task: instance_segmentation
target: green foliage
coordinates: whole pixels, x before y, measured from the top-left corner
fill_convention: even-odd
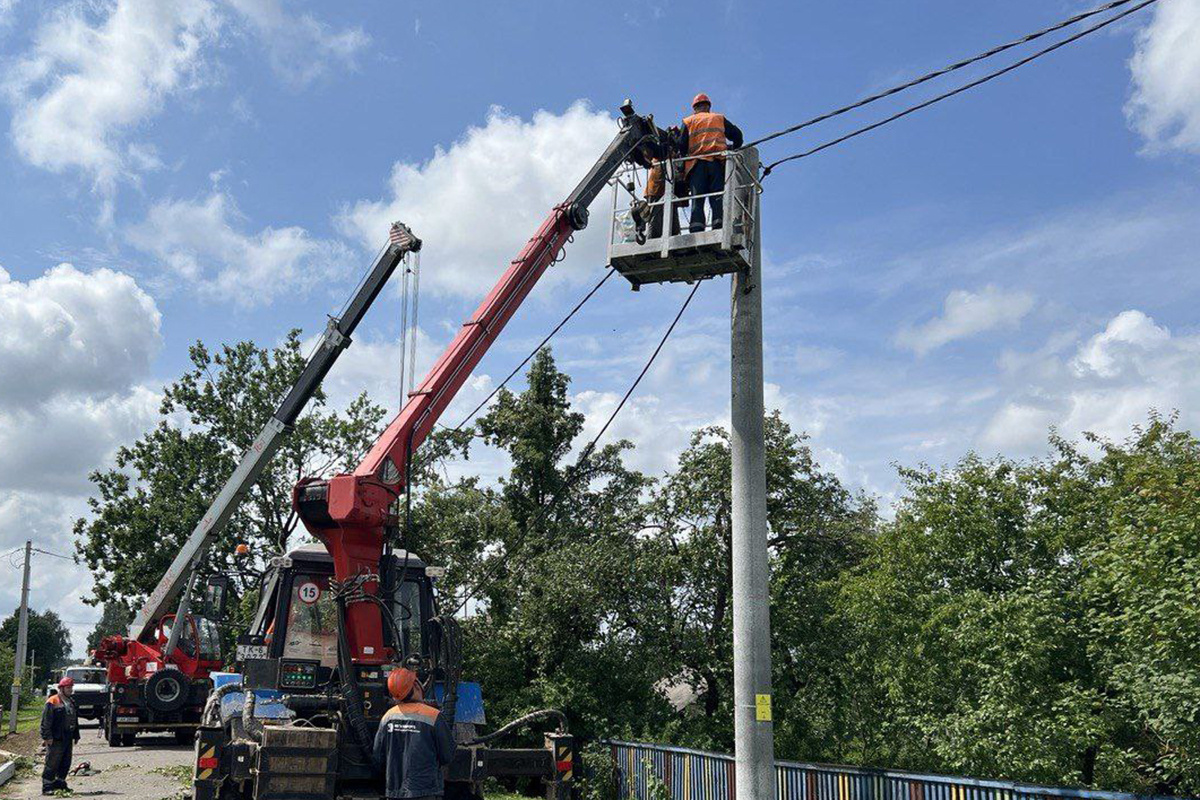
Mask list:
[[[1056,438],[1056,456],[1043,462],[983,461],[970,455],[949,471],[906,470],[907,493],[893,522],[882,527],[863,563],[842,579],[837,613],[850,638],[850,693],[860,705],[850,730],[852,760],[898,767],[1132,790],[1193,794],[1200,786],[1195,719],[1200,711],[1200,599],[1196,583],[1200,554],[1200,442],[1165,419],[1155,418],[1123,445],[1095,441],[1096,457]]]
[[[32,653],[35,660],[35,674],[25,679],[35,685],[43,684],[52,669],[67,663],[71,652],[71,640],[69,631],[55,612],[50,610],[39,612],[30,608],[28,615],[26,662]],[[0,642],[15,653],[19,627],[19,609],[15,609],[0,625]],[[8,675],[12,675],[10,662]]]
[[[103,604],[102,616],[88,636],[87,643],[87,649],[90,653],[97,647],[102,639],[109,636],[126,634],[134,616],[133,612],[127,604],[118,600],[113,600]]]
[[[5,642],[0,641],[0,685],[10,681],[13,674],[15,654],[13,646]]]
[[[892,519],[881,522],[872,499],[854,495],[817,463],[803,438],[774,413],[766,421],[776,748],[779,757],[1174,794],[1200,791],[1200,440],[1156,416],[1122,445],[1092,439],[1078,446],[1052,437],[1053,455],[1041,461],[985,460],[969,454],[951,468],[902,469],[905,488]],[[568,378],[544,350],[532,362],[524,392],[503,392],[472,430],[435,432],[415,456],[411,524],[401,527],[401,545],[450,570],[439,588],[443,613],[471,596],[462,625],[466,678],[481,681],[494,726],[537,708],[563,708],[576,735],[649,740],[727,751],[732,748],[730,455],[727,432],[717,427],[699,429],[671,472],[654,479],[625,464],[632,444],[620,440],[579,456],[584,419],[570,406]],[[121,627],[128,603],[148,591],[301,365],[296,335],[272,352],[244,343],[212,355],[197,344],[191,370],[167,390],[161,425],[119,454],[117,468],[96,475],[92,518],[77,523],[79,553],[97,573],[95,600],[106,604],[101,626]],[[261,554],[282,547],[292,529],[288,496],[296,477],[346,467],[377,432],[381,411],[362,397],[344,414],[330,413],[319,397],[216,547],[218,566],[229,568],[233,543],[246,540]],[[448,460],[470,461],[472,443],[480,439],[506,454],[510,469],[495,486],[470,477],[451,480],[441,466]],[[589,747],[585,797],[608,800],[614,787],[605,750]],[[245,626],[258,596],[249,572],[235,614]]]
[[[95,574],[93,601],[134,605],[153,588],[200,517],[304,367],[298,331],[292,331],[282,345],[268,350],[247,342],[224,346],[215,355],[199,342],[190,349],[192,368],[165,390],[159,425],[132,445],[119,449],[115,468],[91,474],[96,494],[89,500],[91,514],[75,523],[78,553]],[[296,523],[290,511],[290,492],[298,477],[348,469],[375,438],[384,411],[361,395],[343,414],[329,410],[321,393],[313,398],[280,449],[221,534],[209,557],[214,568],[241,576],[239,591],[254,584],[253,573],[234,563],[234,544],[246,542],[259,557],[284,549]]]

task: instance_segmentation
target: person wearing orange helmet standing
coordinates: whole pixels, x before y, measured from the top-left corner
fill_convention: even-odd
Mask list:
[[[390,800],[432,800],[444,796],[443,767],[453,759],[455,748],[453,733],[454,699],[450,696],[441,711],[423,702],[423,692],[414,672],[406,668],[395,668],[388,674],[388,691],[397,703],[384,714],[375,737],[373,755],[376,769],[385,775],[385,796]]]
[[[722,114],[713,112],[709,96],[703,92],[696,95],[692,102],[693,114],[684,119],[681,148],[689,158],[685,165],[690,193],[693,198],[689,230],[693,232],[705,231],[704,197],[697,196],[723,191],[725,175],[724,159],[720,154],[727,150],[741,148],[743,141],[743,133]],[[723,220],[723,199],[720,195],[707,198],[712,212],[712,229],[721,229]]]
[[[68,790],[66,778],[71,766],[74,742],[80,739],[76,705],[72,698],[74,682],[71,677],[64,677],[57,683],[57,693],[47,698],[40,724],[40,734],[47,749],[42,776],[42,795],[51,795],[57,790]]]

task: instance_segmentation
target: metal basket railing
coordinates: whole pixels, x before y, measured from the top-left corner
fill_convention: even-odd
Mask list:
[[[649,169],[628,164],[610,179],[613,188],[609,238],[609,246],[635,244],[667,255],[673,246],[697,246],[695,238],[677,240],[678,236],[716,231],[710,199],[720,198],[723,211],[720,237],[706,237],[703,244],[719,244],[723,249],[744,248],[749,252],[754,246],[762,187],[758,174],[759,163],[756,149],[747,149],[721,153],[725,170],[724,188],[719,191],[700,194],[676,195],[676,177],[682,182],[685,165],[699,159],[695,156],[665,160],[664,192],[660,198],[648,199],[644,195]],[[703,206],[703,224],[693,227],[690,222],[695,202]],[[674,219],[681,211],[684,217],[676,235]],[[649,221],[656,216],[661,222],[653,227]]]

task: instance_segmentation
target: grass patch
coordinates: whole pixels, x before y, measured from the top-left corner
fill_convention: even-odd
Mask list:
[[[18,709],[17,722],[17,735],[36,730],[39,726],[43,707],[46,699],[38,696],[32,696],[24,698]],[[9,728],[8,709],[9,696],[3,697],[4,709],[3,734],[7,737]]]

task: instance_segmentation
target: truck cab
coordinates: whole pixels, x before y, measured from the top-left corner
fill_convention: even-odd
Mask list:
[[[239,638],[237,661],[242,666],[247,659],[277,659],[289,669],[311,672],[318,686],[327,683],[337,666],[337,607],[331,587],[334,571],[332,558],[321,544],[313,544],[296,548],[283,557],[275,559],[260,588],[260,599],[248,635]],[[417,556],[401,551],[393,554],[391,576],[384,576],[383,592],[392,595],[388,610],[395,625],[385,630],[385,644],[408,658],[419,658],[425,667],[430,657],[430,637],[436,635],[427,629],[427,621],[434,616],[432,583],[424,562]],[[289,685],[285,688],[304,688]]]
[[[107,707],[107,676],[104,668],[84,665],[73,665],[54,671],[53,678],[46,691],[47,697],[58,693],[57,683],[60,678],[69,677],[74,681],[72,697],[76,707],[78,717],[82,719],[102,720]]]

